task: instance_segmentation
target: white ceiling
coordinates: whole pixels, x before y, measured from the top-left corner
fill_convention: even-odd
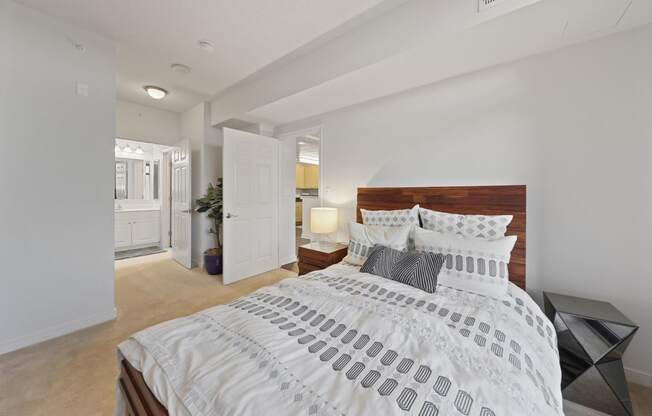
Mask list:
[[[339,0],[317,1],[295,0],[194,0],[190,1],[174,0],[16,0],[21,3],[115,40],[117,53],[117,93],[119,98],[172,111],[183,111],[243,79],[295,50],[376,8],[387,8],[389,3],[399,4],[401,0]],[[141,88],[146,84],[156,84],[171,92],[166,99],[157,101],[150,99]],[[170,64],[179,62],[192,67],[191,74],[180,75],[171,71]],[[196,46],[200,39],[210,40],[214,46],[214,52],[208,53]]]
[[[543,0],[530,6],[472,27],[442,36],[431,37],[429,41],[407,47],[403,52],[292,94],[247,112],[248,116],[279,124],[300,120],[459,75],[597,37],[643,25],[651,22],[652,0]]]

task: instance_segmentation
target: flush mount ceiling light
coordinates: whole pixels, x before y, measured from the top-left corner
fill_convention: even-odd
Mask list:
[[[204,40],[199,40],[197,43],[198,46],[202,49],[208,52],[212,52],[214,51],[214,47],[213,43],[208,40]]]
[[[143,154],[144,152],[140,145],[136,148],[135,153],[138,154]]]
[[[156,86],[148,85],[149,86],[144,86],[143,88],[151,98],[159,100],[165,98],[168,93],[169,92],[164,89]]]
[[[178,74],[184,75],[190,73],[192,69],[188,66],[180,63],[172,63],[171,66],[172,71]]]

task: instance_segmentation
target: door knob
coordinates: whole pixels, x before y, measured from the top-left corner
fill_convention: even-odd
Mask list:
[[[230,213],[227,213],[226,216],[227,219],[234,218],[235,218],[238,216]]]

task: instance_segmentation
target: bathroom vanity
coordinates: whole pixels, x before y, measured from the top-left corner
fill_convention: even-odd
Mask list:
[[[160,240],[161,218],[159,209],[134,208],[130,209],[116,210],[114,218],[115,241],[114,248],[117,251],[150,246],[160,244]]]

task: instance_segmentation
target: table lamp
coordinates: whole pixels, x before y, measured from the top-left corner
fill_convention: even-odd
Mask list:
[[[323,246],[329,244],[322,241],[321,236],[336,232],[338,228],[338,216],[336,208],[318,207],[312,207],[310,214],[310,232],[318,235],[318,245]]]

